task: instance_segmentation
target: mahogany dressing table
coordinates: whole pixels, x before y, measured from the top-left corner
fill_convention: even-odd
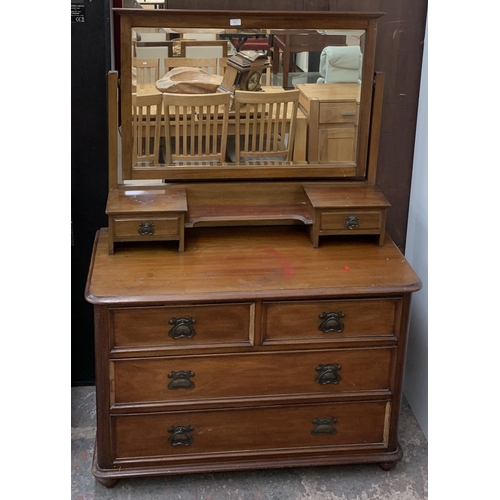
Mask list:
[[[97,433],[92,472],[101,484],[111,488],[120,478],[293,466],[375,463],[387,471],[403,456],[397,440],[411,296],[422,284],[385,230],[385,213],[391,206],[376,185],[377,153],[384,76],[374,70],[377,13],[305,12],[211,12],[129,9],[116,9],[121,19],[121,72],[108,75],[109,167],[108,227],[97,231],[85,294],[95,311]],[[314,139],[309,135],[306,161],[247,165],[165,164],[134,165],[132,161],[131,77],[132,31],[141,29],[234,28],[246,30],[316,29],[363,32],[363,75],[356,106],[355,155],[347,160],[330,156],[324,163],[314,159]],[[319,126],[303,99],[309,134]],[[325,84],[326,99],[334,100],[336,89]]]

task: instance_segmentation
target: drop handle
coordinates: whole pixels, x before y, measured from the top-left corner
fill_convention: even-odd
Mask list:
[[[196,323],[195,319],[191,317],[186,318],[173,318],[169,320],[168,324],[174,326],[169,330],[168,335],[174,339],[187,338],[191,338],[195,336],[196,332],[192,325]]]
[[[319,417],[312,421],[314,427],[311,432],[314,435],[331,435],[336,434],[337,431],[333,424],[337,423],[336,418],[332,417]]]
[[[324,333],[336,332],[337,333],[342,333],[344,329],[345,325],[341,320],[346,316],[342,311],[336,312],[330,311],[332,312],[324,312],[319,315],[319,317],[322,321],[318,327],[318,329]]]
[[[359,219],[358,217],[354,215],[350,215],[345,218],[344,222],[344,226],[348,229],[354,229],[359,228]]]
[[[356,112],[351,112],[343,111],[345,112],[341,112],[341,116],[355,116],[356,114]]]
[[[190,446],[193,440],[193,437],[190,433],[194,430],[193,426],[189,425],[183,426],[171,426],[167,431],[172,434],[168,439],[169,444],[172,446]]]
[[[337,385],[342,379],[338,372],[342,368],[339,364],[331,363],[333,364],[320,365],[316,367],[316,371],[319,372],[315,379],[316,382],[321,385],[332,384]]]
[[[143,222],[139,224],[138,233],[142,236],[149,236],[154,235],[155,231],[154,223],[150,222]]]
[[[196,375],[190,370],[188,371],[179,371],[177,372],[173,371],[168,374],[168,378],[173,380],[168,384],[168,390],[188,389],[192,389],[196,386],[193,380],[189,380]]]

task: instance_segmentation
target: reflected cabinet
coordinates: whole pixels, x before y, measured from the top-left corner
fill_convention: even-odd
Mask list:
[[[93,473],[108,488],[121,478],[276,467],[372,463],[390,470],[402,456],[397,435],[411,294],[420,288],[420,281],[385,231],[386,212],[391,206],[376,184],[377,162],[384,75],[375,71],[376,23],[382,13],[194,11],[148,9],[136,3],[135,8],[115,9],[120,21],[120,71],[108,74],[109,175],[108,226],[97,232],[85,293],[95,312],[97,428]]]

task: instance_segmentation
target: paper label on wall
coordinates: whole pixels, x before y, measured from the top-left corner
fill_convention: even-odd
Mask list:
[[[83,4],[71,4],[71,22],[74,23],[84,23],[85,21],[85,5]]]

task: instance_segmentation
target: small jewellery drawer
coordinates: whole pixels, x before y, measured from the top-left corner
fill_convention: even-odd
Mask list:
[[[113,417],[116,446],[116,464],[126,465],[139,458],[143,462],[150,458],[156,462],[173,460],[178,463],[181,455],[195,459],[197,455],[208,456],[243,451],[247,452],[268,450],[277,454],[287,454],[293,451],[304,454],[310,453],[313,449],[324,448],[323,452],[334,451],[339,448],[345,449],[351,446],[376,447],[381,448],[386,445],[384,441],[386,418],[390,402],[372,402],[312,404],[288,407],[247,408],[243,409],[160,413],[145,415],[126,415]]]
[[[254,303],[231,304],[152,307],[142,307],[111,309],[110,317],[114,348],[127,347],[157,347],[170,348],[203,347],[213,345],[251,345],[253,341]]]
[[[358,123],[358,105],[354,102],[346,102],[344,103],[320,103],[319,124],[342,123]]]
[[[267,396],[288,396],[292,394],[335,394],[344,395],[366,391],[390,391],[391,358],[395,352],[395,348],[366,348],[274,353],[180,356],[114,360],[112,372],[114,376],[114,404],[171,403],[186,401]]]
[[[361,212],[355,211],[349,212],[321,212],[321,230],[356,230],[379,229],[381,225],[381,211],[365,211]]]
[[[263,313],[264,319],[263,334],[264,344],[288,342],[326,342],[342,340],[363,336],[395,336],[396,314],[399,303],[399,299],[358,299],[353,300],[268,302],[263,304]]]
[[[114,225],[114,234],[115,240],[126,239],[131,238],[138,241],[140,238],[149,239],[158,239],[178,235],[179,233],[179,216],[172,216],[170,217],[152,217],[148,218],[142,217],[116,217],[113,219]]]

